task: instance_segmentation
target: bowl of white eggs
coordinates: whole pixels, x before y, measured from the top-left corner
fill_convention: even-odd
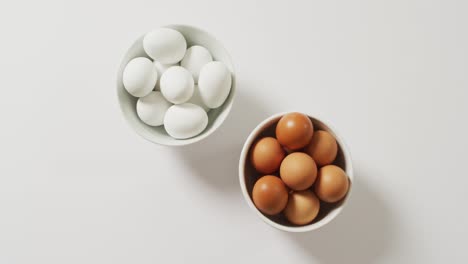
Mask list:
[[[184,25],[168,25],[149,32],[137,39],[123,57],[117,75],[117,86],[118,98],[123,115],[132,128],[142,137],[154,143],[169,146],[179,146],[191,144],[206,138],[216,130],[224,121],[231,110],[236,88],[234,68],[230,57],[222,44],[208,33],[192,26]]]

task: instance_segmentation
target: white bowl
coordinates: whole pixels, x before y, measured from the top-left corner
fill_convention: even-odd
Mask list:
[[[212,55],[214,60],[223,62],[231,72],[232,76],[232,85],[229,96],[221,107],[215,109],[211,109],[208,113],[209,122],[205,130],[197,136],[187,139],[174,139],[168,135],[163,126],[153,127],[147,125],[140,120],[136,112],[136,103],[138,99],[130,95],[125,89],[123,85],[122,78],[123,71],[128,62],[132,59],[138,57],[148,57],[145,52],[142,44],[143,36],[136,40],[124,56],[120,65],[117,76],[117,88],[118,98],[123,115],[130,126],[142,137],[154,143],[170,146],[179,146],[191,144],[199,141],[207,137],[215,131],[224,121],[231,110],[236,89],[235,72],[230,56],[221,43],[208,33],[200,29],[186,25],[169,25],[164,27],[175,29],[180,32],[185,38],[187,42],[187,47],[195,45],[200,45],[208,49]]]
[[[292,224],[281,214],[274,216],[269,216],[264,214],[257,209],[253,203],[251,193],[255,182],[261,175],[252,166],[249,159],[250,149],[253,143],[258,139],[265,136],[275,136],[275,130],[278,120],[287,113],[279,113],[268,118],[262,122],[251,132],[244,145],[240,156],[239,167],[239,177],[242,193],[250,208],[266,223],[278,229],[289,232],[305,232],[317,229],[325,225],[334,219],[342,210],[350,195],[354,178],[351,159],[349,151],[342,139],[337,133],[335,129],[330,126],[328,122],[325,122],[317,117],[309,116],[314,125],[314,129],[326,130],[332,134],[336,138],[338,145],[338,154],[334,163],[344,169],[349,178],[350,186],[347,194],[345,198],[338,202],[333,204],[328,204],[321,202],[321,207],[318,216],[310,224],[299,226]]]

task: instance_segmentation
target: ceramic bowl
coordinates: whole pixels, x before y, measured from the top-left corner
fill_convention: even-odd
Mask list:
[[[138,98],[131,96],[125,89],[123,85],[122,78],[123,71],[128,62],[134,58],[139,57],[148,57],[144,51],[142,42],[144,35],[136,40],[124,56],[119,67],[117,77],[117,89],[118,99],[122,113],[128,123],[137,134],[150,141],[161,145],[172,146],[179,146],[191,144],[200,141],[207,137],[220,127],[228,115],[232,107],[234,97],[236,90],[236,81],[234,69],[230,56],[221,43],[208,33],[196,27],[185,25],[169,25],[164,27],[175,29],[180,32],[185,38],[187,42],[187,47],[195,45],[201,45],[208,49],[212,55],[214,60],[223,62],[231,72],[232,76],[232,85],[229,96],[221,107],[215,109],[211,109],[208,113],[209,122],[205,130],[197,136],[186,139],[174,139],[168,135],[163,126],[153,127],[147,125],[140,120],[136,112],[136,103]]]
[[[350,154],[342,138],[338,134],[336,130],[327,122],[315,116],[308,115],[314,125],[314,130],[325,130],[331,133],[336,138],[338,145],[338,153],[334,164],[344,169],[349,178],[350,184],[349,190],[346,196],[340,201],[333,204],[329,204],[321,202],[321,207],[318,215],[311,223],[301,226],[292,224],[281,214],[273,216],[266,215],[259,211],[255,206],[252,199],[252,191],[254,184],[258,178],[262,176],[252,166],[249,158],[251,145],[259,139],[266,136],[275,136],[275,131],[276,125],[281,117],[287,113],[278,113],[266,119],[257,126],[249,135],[244,145],[240,156],[239,167],[239,177],[242,193],[249,206],[254,212],[258,216],[266,223],[278,229],[289,232],[305,232],[317,229],[325,225],[334,219],[343,209],[350,195],[352,188],[354,178],[352,164]]]

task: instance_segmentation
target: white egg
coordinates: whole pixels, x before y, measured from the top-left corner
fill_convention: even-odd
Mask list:
[[[147,124],[151,126],[159,126],[163,124],[165,114],[172,104],[165,99],[160,92],[152,91],[147,95],[138,99],[136,106],[137,114],[142,121]]]
[[[161,92],[166,99],[171,102],[175,104],[180,104],[188,101],[192,97],[194,89],[194,81],[192,75],[185,68],[178,66],[172,66],[164,72],[164,73],[161,77],[160,84],[160,88]]]
[[[155,61],[153,62],[158,73],[158,76],[161,77],[165,71],[169,68],[173,66],[175,66],[178,64],[163,64],[157,61]],[[160,90],[160,78],[158,78],[158,80],[156,84],[155,90]]]
[[[131,60],[126,66],[123,72],[122,78],[123,84],[125,88],[132,96],[139,97],[145,96],[151,92],[157,83],[158,75],[157,71],[151,60],[147,58],[143,57],[139,57]]]
[[[188,103],[191,103],[197,105],[201,107],[207,112],[211,109],[210,108],[206,106],[201,97],[198,85],[195,85],[193,94]]]
[[[146,53],[154,60],[164,64],[173,64],[179,62],[183,58],[186,51],[187,45],[186,41],[182,34],[174,29],[166,28],[160,28],[146,34],[143,39],[143,47]]]
[[[202,67],[209,62],[213,61],[213,59],[209,51],[205,48],[201,46],[196,45],[191,47],[186,51],[186,52],[184,57],[181,62],[181,66],[185,68],[192,73],[195,83],[199,82],[198,81],[199,74]]]
[[[216,108],[222,105],[228,96],[231,88],[232,80],[231,72],[229,70],[222,62],[217,61],[213,61],[208,63],[201,69],[199,77],[198,85],[200,90],[200,94],[203,101],[209,108]]]
[[[199,106],[189,103],[183,103],[185,104],[175,105],[171,106],[166,113],[164,120],[164,126],[168,134],[172,137],[178,139],[185,139],[193,137],[201,133],[206,127],[208,123],[208,117],[206,112]]]

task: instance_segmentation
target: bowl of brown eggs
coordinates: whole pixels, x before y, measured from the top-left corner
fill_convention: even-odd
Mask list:
[[[328,123],[316,117],[296,112],[274,114],[262,122],[251,132],[244,145],[240,156],[239,167],[239,179],[243,195],[249,206],[264,222],[280,230],[291,232],[305,232],[317,229],[332,221],[342,210],[350,194],[353,181],[353,172],[351,158],[348,150],[342,139]]]

